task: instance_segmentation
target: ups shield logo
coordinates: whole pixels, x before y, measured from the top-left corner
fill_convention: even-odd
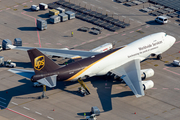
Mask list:
[[[43,56],[39,56],[35,58],[34,61],[34,69],[39,71],[44,67],[45,63],[45,57]]]

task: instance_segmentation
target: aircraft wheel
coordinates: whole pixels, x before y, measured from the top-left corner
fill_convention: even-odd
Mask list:
[[[158,60],[161,60],[162,58],[161,54],[160,56],[159,54],[157,57]]]

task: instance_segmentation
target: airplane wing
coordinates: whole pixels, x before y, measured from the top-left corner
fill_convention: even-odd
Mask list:
[[[34,70],[30,70],[18,69],[13,69],[15,68],[7,70],[9,71],[16,74],[20,75],[27,78],[31,79],[32,76],[36,74],[35,73]]]
[[[75,56],[81,56],[81,58],[84,58],[96,55],[97,54],[101,52],[98,52],[86,51],[74,50],[70,50],[66,48],[67,49],[57,49],[53,48],[55,49],[49,48],[35,48],[37,49],[43,53],[48,55],[64,57],[65,58],[71,58]],[[24,47],[18,46],[8,45],[8,47],[10,47],[12,49],[22,50],[26,51],[30,49],[33,49],[33,47]]]
[[[136,59],[137,60],[133,60],[119,67],[112,70],[110,71],[113,73],[119,76],[123,76],[120,78],[122,78],[133,92],[137,98],[138,97],[144,96],[144,92],[141,78],[140,67],[140,60]]]

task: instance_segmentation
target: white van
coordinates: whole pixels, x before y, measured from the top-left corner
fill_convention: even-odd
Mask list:
[[[31,10],[34,11],[38,11],[39,10],[39,6],[35,5],[31,5]]]
[[[157,22],[163,24],[168,23],[168,18],[164,16],[159,16],[154,20]]]

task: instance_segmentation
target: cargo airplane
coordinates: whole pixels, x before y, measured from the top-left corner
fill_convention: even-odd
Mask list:
[[[10,45],[8,46],[13,49],[27,50],[35,73],[31,78],[31,82],[38,82],[50,87],[56,86],[56,80],[63,81],[75,81],[80,78],[85,78],[94,76],[98,76],[105,75],[108,73],[112,73],[116,75],[121,77],[129,87],[135,95],[136,97],[140,97],[145,95],[144,90],[151,89],[154,85],[153,80],[142,81],[142,77],[144,79],[150,77],[154,75],[154,69],[141,69],[140,62],[152,55],[157,55],[157,59],[162,59],[161,54],[167,50],[175,43],[176,39],[173,37],[163,32],[158,32],[160,33],[155,33],[139,39],[127,45],[112,49],[105,52],[86,51],[70,50],[66,50],[43,48],[34,48],[32,49],[28,47],[18,47]],[[83,59],[71,63],[64,66],[59,66],[49,58],[42,53],[50,55],[70,57],[75,56],[81,56]],[[18,73],[23,71],[12,69],[9,71]]]

